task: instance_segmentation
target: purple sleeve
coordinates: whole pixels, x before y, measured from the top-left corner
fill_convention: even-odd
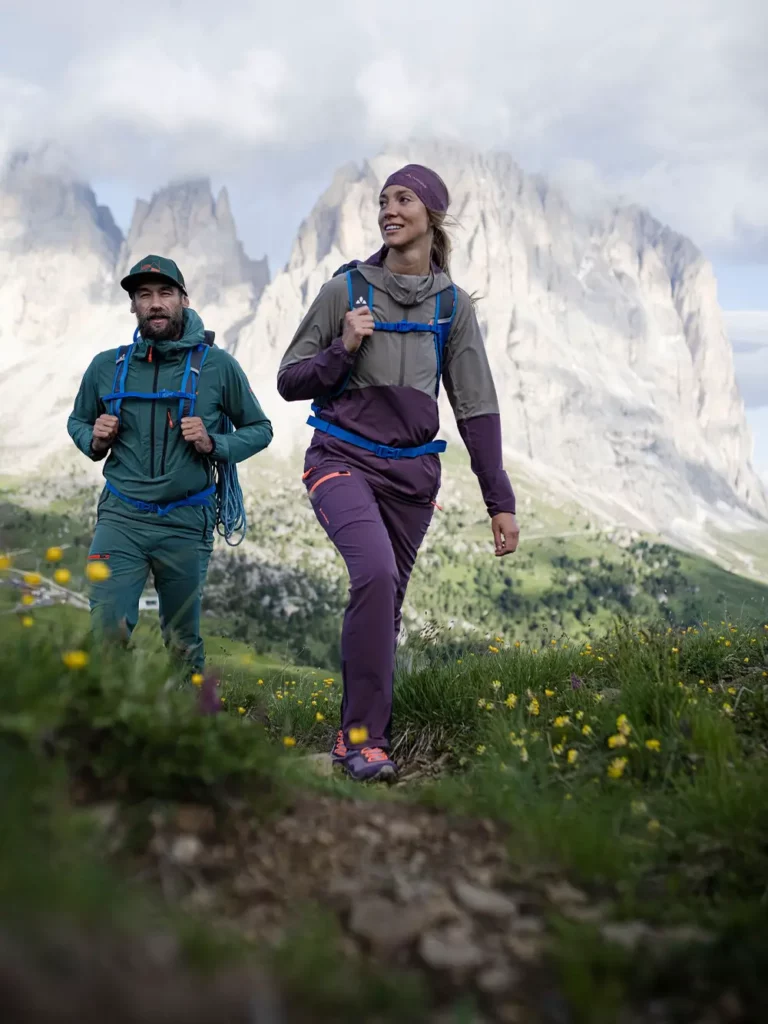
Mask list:
[[[340,337],[336,338],[331,345],[314,355],[283,367],[279,370],[277,385],[280,395],[287,401],[311,400],[334,391],[342,383],[354,364],[356,353],[348,353]]]
[[[500,418],[499,414],[483,414],[458,422],[458,428],[471,458],[471,468],[477,477],[489,515],[493,516],[501,512],[515,513],[515,495],[502,463],[502,444]]]

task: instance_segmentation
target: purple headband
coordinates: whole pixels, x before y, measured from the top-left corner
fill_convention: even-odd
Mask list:
[[[442,213],[447,212],[450,200],[448,190],[440,177],[432,170],[422,165],[416,164],[409,164],[389,176],[384,185],[382,191],[392,185],[398,185],[408,188],[415,193],[428,209]]]

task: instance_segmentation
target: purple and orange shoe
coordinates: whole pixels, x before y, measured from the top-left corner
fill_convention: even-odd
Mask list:
[[[349,750],[342,763],[349,777],[356,781],[393,781],[397,776],[397,766],[389,757],[386,751],[381,748],[373,747]]]

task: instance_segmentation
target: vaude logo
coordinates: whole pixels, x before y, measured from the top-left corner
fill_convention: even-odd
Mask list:
[[[363,306],[367,305],[367,303],[364,297],[360,296],[356,301],[355,305],[358,306]]]

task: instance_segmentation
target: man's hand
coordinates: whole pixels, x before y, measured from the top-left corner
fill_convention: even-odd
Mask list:
[[[368,306],[362,306],[346,313],[342,336],[342,341],[348,353],[353,353],[357,351],[365,338],[370,336],[374,330],[374,318]]]
[[[91,442],[92,450],[96,453],[100,453],[109,449],[112,445],[117,437],[119,426],[119,421],[117,416],[106,414],[101,414],[94,423]]]
[[[211,438],[207,432],[200,417],[183,417],[181,420],[181,429],[184,439],[188,442],[193,444],[198,452],[202,454],[208,454],[213,450],[214,444]]]
[[[519,527],[513,514],[506,512],[501,512],[492,517],[491,522],[494,539],[495,553],[497,557],[503,556],[514,552],[518,546],[519,536]]]

